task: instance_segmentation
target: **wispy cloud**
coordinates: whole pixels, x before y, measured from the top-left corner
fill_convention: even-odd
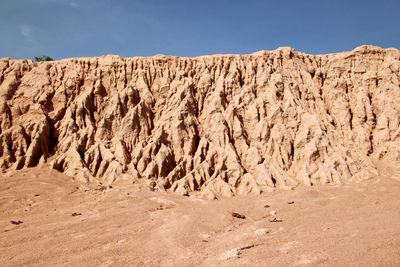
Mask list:
[[[60,4],[67,5],[73,8],[77,8],[78,7],[78,3],[76,1],[72,0],[30,0],[33,2],[41,4]]]
[[[34,3],[45,4],[51,3],[55,3],[58,1],[56,0],[30,0]]]
[[[37,28],[35,26],[26,24],[21,24],[19,28],[21,34],[27,41],[31,42],[35,41],[35,33],[37,32]]]

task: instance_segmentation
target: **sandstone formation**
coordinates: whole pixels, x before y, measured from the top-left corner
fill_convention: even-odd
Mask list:
[[[377,174],[373,159],[400,160],[400,50],[369,46],[361,46],[350,52],[324,55],[308,55],[289,48],[280,48],[274,51],[262,51],[247,55],[219,55],[190,58],[164,56],[125,58],[117,56],[67,59],[53,62],[33,62],[29,60],[0,59],[0,168],[5,171],[30,167],[47,162],[55,169],[83,181],[109,184],[122,177],[155,183],[159,190],[173,190],[185,195],[198,189],[208,198],[246,194],[257,194],[277,188],[292,188],[300,184],[309,185],[316,183],[339,183],[370,178]]]

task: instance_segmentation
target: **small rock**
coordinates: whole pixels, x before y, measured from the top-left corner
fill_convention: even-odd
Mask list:
[[[241,246],[242,247],[232,249],[223,253],[219,258],[221,260],[225,260],[233,258],[239,258],[241,251],[246,249],[253,248],[254,246],[254,244],[248,244]]]
[[[240,249],[243,250],[251,248],[255,247],[254,246],[254,244],[248,244],[241,246]]]
[[[232,212],[232,217],[240,218],[241,219],[245,219],[246,217],[245,216],[235,212]]]
[[[239,248],[235,248],[233,249],[232,249],[223,253],[219,258],[221,260],[225,260],[233,258],[238,258],[241,253],[241,249]]]
[[[271,215],[275,215],[276,213],[276,211],[272,210],[271,210],[269,214]]]
[[[215,233],[216,232],[212,232],[208,233],[200,234],[200,237],[203,239],[210,239]]]
[[[156,185],[157,185],[155,181],[151,181],[153,182],[150,182],[149,189],[150,191],[154,192],[155,190]]]
[[[110,190],[111,188],[112,190],[112,186],[101,186],[95,190],[101,191],[105,191],[106,192]]]
[[[269,229],[265,228],[261,228],[259,229],[258,229],[253,233],[257,236],[261,236],[269,233]]]
[[[189,192],[188,191],[185,187],[181,186],[180,186],[174,191],[182,195],[183,196],[189,196]]]
[[[284,221],[276,218],[273,219],[268,221],[273,222],[280,222]]]
[[[13,224],[18,225],[22,223],[23,223],[23,222],[19,220],[17,221],[11,220],[10,222]]]
[[[72,216],[79,216],[83,214],[74,212],[73,214],[72,212]]]

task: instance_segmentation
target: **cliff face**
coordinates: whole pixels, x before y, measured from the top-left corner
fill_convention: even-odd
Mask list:
[[[122,177],[156,182],[158,189],[170,189],[184,194],[199,189],[209,198],[270,191],[275,187],[288,188],[301,184],[326,183],[338,183],[369,178],[377,174],[371,158],[400,160],[400,50],[363,46],[349,52],[317,56],[304,54],[289,48],[259,52],[249,55],[221,55],[186,58],[159,56],[147,58],[122,58],[118,56],[70,59],[52,62],[33,63],[29,60],[0,59],[0,168],[4,170],[28,168],[48,161],[53,168],[84,181],[99,181],[108,184]]]

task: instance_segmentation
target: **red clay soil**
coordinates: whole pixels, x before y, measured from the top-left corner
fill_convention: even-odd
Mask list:
[[[291,191],[277,191],[256,196],[235,197],[217,200],[204,200],[194,195],[186,197],[173,193],[153,192],[140,184],[122,180],[111,187],[85,186],[54,170],[33,168],[0,177],[0,266],[400,266],[400,182],[388,176],[371,179],[358,183],[337,186],[327,185],[304,187]],[[231,216],[233,212],[244,215],[245,219]]]

